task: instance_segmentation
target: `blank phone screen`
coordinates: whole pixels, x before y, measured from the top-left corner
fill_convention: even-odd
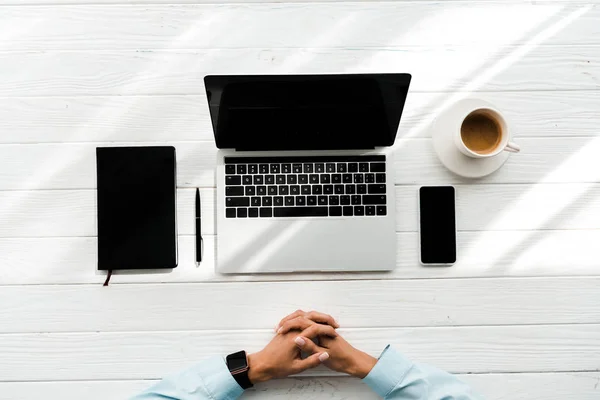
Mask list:
[[[420,187],[420,238],[421,260],[422,264],[450,264],[456,262],[456,237],[455,214],[455,192],[453,187],[449,186],[439,186],[435,187]]]

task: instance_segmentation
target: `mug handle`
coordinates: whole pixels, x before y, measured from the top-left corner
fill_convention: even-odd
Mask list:
[[[508,142],[506,146],[503,150],[506,151],[514,153],[516,153],[520,152],[520,146],[513,142]]]

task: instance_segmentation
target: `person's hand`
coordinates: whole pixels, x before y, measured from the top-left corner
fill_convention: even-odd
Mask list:
[[[303,330],[294,340],[298,348],[310,354],[320,354],[327,353],[329,357],[324,363],[326,366],[335,371],[345,373],[362,379],[367,376],[377,362],[377,359],[357,349],[352,346],[330,326],[315,324]],[[301,329],[302,324],[288,326],[292,332],[297,329]],[[319,339],[319,345],[315,344],[312,339]]]
[[[264,349],[248,356],[249,370],[249,379],[254,384],[276,378],[281,378],[296,374],[319,365],[329,357],[326,351],[316,352],[311,352],[311,355],[304,359],[301,358],[301,351],[294,340],[299,332],[290,332],[291,328],[298,330],[307,329],[313,325],[324,326],[319,323],[327,323],[331,324],[327,333],[332,335],[336,334],[334,328],[339,326],[332,317],[326,314],[315,312],[306,312],[299,310],[282,319],[276,328],[278,333]]]

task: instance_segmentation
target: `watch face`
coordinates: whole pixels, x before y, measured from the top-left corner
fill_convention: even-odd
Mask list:
[[[226,360],[229,370],[233,372],[233,371],[242,370],[247,368],[247,360],[245,351],[241,351],[236,353],[228,355]]]

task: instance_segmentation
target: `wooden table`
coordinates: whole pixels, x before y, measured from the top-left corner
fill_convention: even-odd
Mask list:
[[[159,4],[160,0],[111,1],[30,0],[25,7],[19,0],[0,0],[0,399],[97,400],[127,398],[160,377],[213,354],[223,354],[240,349],[259,350],[269,339],[278,319],[297,308],[323,310],[339,318],[342,333],[358,347],[376,355],[390,342],[414,360],[428,362],[460,375],[490,399],[533,400],[598,399],[600,393],[600,10],[596,1],[504,1],[322,2],[276,3],[178,0],[181,4]],[[214,273],[214,173],[215,151],[202,80],[206,73],[324,73],[329,72],[410,72],[414,78],[396,142],[397,270],[384,274],[299,274],[256,276],[224,276]],[[177,146],[179,267],[171,272],[147,274],[116,274],[108,288],[100,286],[106,276],[96,271],[95,147],[100,145],[142,145],[171,144]],[[462,179],[448,172],[434,156],[428,124],[441,110],[464,96],[481,97],[504,110],[523,149],[494,174],[478,181]],[[417,190],[423,184],[456,185],[459,262],[449,268],[429,268],[418,265]],[[307,377],[267,383],[246,398],[369,399],[374,397],[360,381],[335,376],[317,369]],[[196,186],[202,190],[206,260],[198,269],[194,263],[193,199]]]

